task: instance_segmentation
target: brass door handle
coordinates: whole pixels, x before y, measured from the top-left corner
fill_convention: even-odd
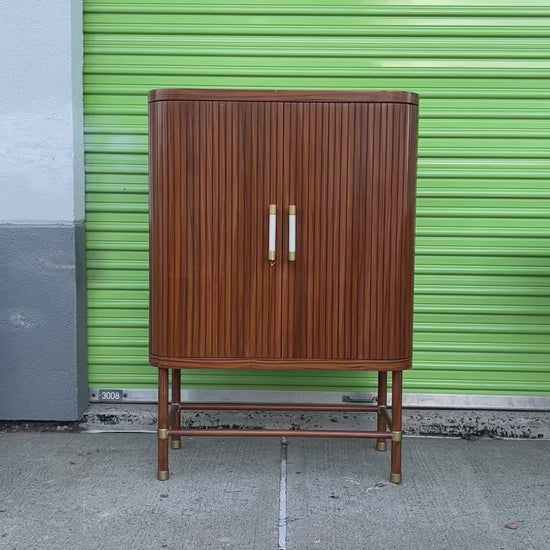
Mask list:
[[[294,262],[296,259],[296,205],[289,205],[289,246],[288,257],[289,261]]]
[[[269,204],[269,234],[268,257],[268,261],[276,261],[276,221],[277,209],[276,204]]]

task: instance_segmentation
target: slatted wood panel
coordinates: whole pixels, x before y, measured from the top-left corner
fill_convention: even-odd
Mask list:
[[[268,243],[268,204],[281,202],[277,180],[281,178],[282,155],[282,104],[269,103],[192,101],[151,103],[150,121],[151,131],[150,152],[152,185],[150,219],[151,243],[151,354],[160,357],[279,357],[281,350],[281,287],[280,264],[272,265],[267,261]],[[278,250],[282,241],[279,233]]]
[[[283,285],[284,306],[283,313],[288,312],[283,341],[285,357],[392,360],[410,357],[412,346],[412,278],[415,198],[416,130],[417,107],[412,105],[380,103],[285,103],[285,179],[287,202],[297,206],[297,262],[285,262],[284,269],[289,283]]]

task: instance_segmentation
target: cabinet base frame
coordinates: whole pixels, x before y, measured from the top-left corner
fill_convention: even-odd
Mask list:
[[[378,405],[317,405],[246,403],[237,404],[231,403],[181,403],[181,369],[159,368],[158,433],[158,463],[157,478],[162,481],[168,480],[169,476],[168,460],[169,456],[169,439],[173,450],[181,448],[181,436],[234,436],[243,437],[250,436],[263,437],[267,436],[284,437],[322,437],[376,439],[376,450],[386,451],[386,441],[391,441],[391,472],[390,479],[392,483],[401,483],[402,408],[402,371],[392,371],[392,412],[391,417],[387,409],[387,371],[378,371]],[[256,410],[318,412],[324,411],[335,412],[369,412],[377,414],[377,431],[337,430],[221,429],[182,429],[181,424],[181,411],[221,410],[245,411]],[[172,373],[172,396],[169,400],[168,381],[170,369]]]

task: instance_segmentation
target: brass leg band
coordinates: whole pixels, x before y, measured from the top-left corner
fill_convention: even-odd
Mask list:
[[[402,432],[400,431],[392,431],[392,441],[397,442],[401,442],[402,440]]]
[[[177,450],[177,449],[181,449],[181,440],[177,440],[173,439],[171,441],[171,448]]]
[[[169,479],[169,471],[158,471],[157,475],[157,479],[160,481],[165,481]]]
[[[401,482],[401,474],[397,474],[391,473],[391,482],[396,484],[400,484]]]
[[[377,442],[377,446],[376,447],[377,451],[384,452],[386,451],[386,443],[385,441],[383,442]]]
[[[168,429],[158,429],[158,439],[160,440],[164,440],[168,439]]]

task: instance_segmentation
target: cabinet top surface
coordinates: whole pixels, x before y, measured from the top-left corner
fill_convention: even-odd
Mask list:
[[[332,91],[272,90],[196,89],[157,89],[149,92],[148,102],[167,101],[255,101],[278,102],[335,102],[400,103],[418,105],[418,97],[416,93],[400,91]]]

